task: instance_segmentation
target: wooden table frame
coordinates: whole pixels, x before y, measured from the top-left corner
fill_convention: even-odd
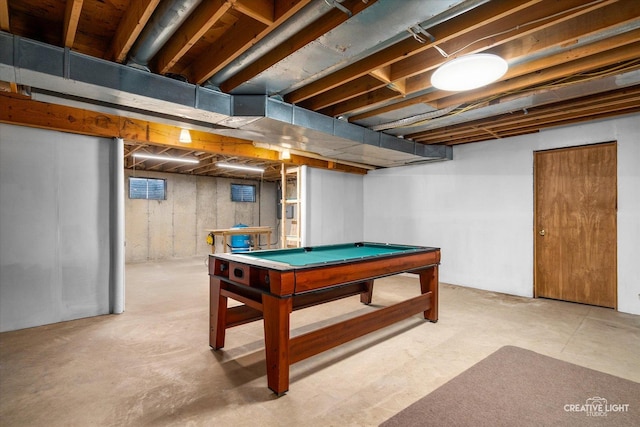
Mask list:
[[[425,319],[436,323],[438,319],[438,265],[440,261],[440,249],[425,247],[426,251],[396,256],[389,256],[382,259],[361,259],[349,262],[306,268],[287,268],[280,263],[253,260],[240,254],[211,254],[209,261],[210,289],[210,346],[216,350],[224,347],[226,329],[263,318],[268,387],[279,396],[287,392],[289,387],[289,365],[422,312]],[[290,333],[290,313],[295,310],[359,294],[362,303],[371,304],[374,279],[404,272],[416,273],[419,277],[421,294],[407,300],[291,338]],[[244,304],[233,307],[227,307],[228,297]]]
[[[222,236],[223,240],[223,252],[228,252],[228,236],[239,235],[248,235],[252,236],[253,242],[253,249],[257,249],[259,242],[259,236],[265,234],[267,241],[267,248],[271,248],[271,240],[272,228],[268,226],[258,226],[254,227],[243,227],[223,229],[206,229],[207,233],[217,236]],[[215,253],[215,241],[214,241],[211,249],[212,253]]]

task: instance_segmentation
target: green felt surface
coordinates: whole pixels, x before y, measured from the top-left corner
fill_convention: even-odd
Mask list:
[[[344,245],[321,246],[308,250],[301,248],[267,251],[255,252],[251,253],[251,256],[265,260],[274,261],[288,264],[292,266],[296,266],[343,261],[391,254],[406,251],[413,251],[415,248],[408,246],[386,245],[369,245],[357,246],[353,244],[346,244]]]

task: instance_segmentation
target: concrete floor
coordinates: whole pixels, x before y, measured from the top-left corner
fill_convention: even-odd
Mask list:
[[[640,382],[640,316],[627,315],[607,309],[549,300],[523,298],[441,284],[440,322],[433,324],[415,317],[291,366],[290,392],[278,399],[266,387],[261,321],[228,330],[225,350],[213,352],[208,345],[208,275],[202,257],[182,260],[127,265],[126,312],[0,334],[0,423],[4,426],[156,426],[376,426],[504,345],[515,345],[570,362]],[[360,304],[357,296],[293,313],[292,318],[294,334],[371,309]],[[415,276],[399,276],[376,281],[373,305],[384,305],[419,293]]]

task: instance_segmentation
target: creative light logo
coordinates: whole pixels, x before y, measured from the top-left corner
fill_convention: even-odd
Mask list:
[[[628,412],[629,408],[629,404],[611,403],[613,404],[608,403],[607,399],[595,396],[587,399],[585,403],[571,404],[565,404],[564,407],[565,412],[583,412],[586,416],[595,417],[601,417],[606,416],[610,413],[624,412]]]

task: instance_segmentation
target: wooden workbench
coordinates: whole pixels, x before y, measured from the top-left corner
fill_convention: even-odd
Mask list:
[[[206,232],[215,236],[222,236],[223,240],[223,252],[228,252],[229,247],[228,244],[228,236],[237,235],[248,235],[252,236],[252,250],[258,249],[259,237],[261,235],[266,235],[267,243],[267,248],[271,248],[271,240],[272,228],[268,226],[258,226],[256,227],[242,227],[222,229],[208,229]],[[215,240],[212,246],[212,253],[215,253]]]

